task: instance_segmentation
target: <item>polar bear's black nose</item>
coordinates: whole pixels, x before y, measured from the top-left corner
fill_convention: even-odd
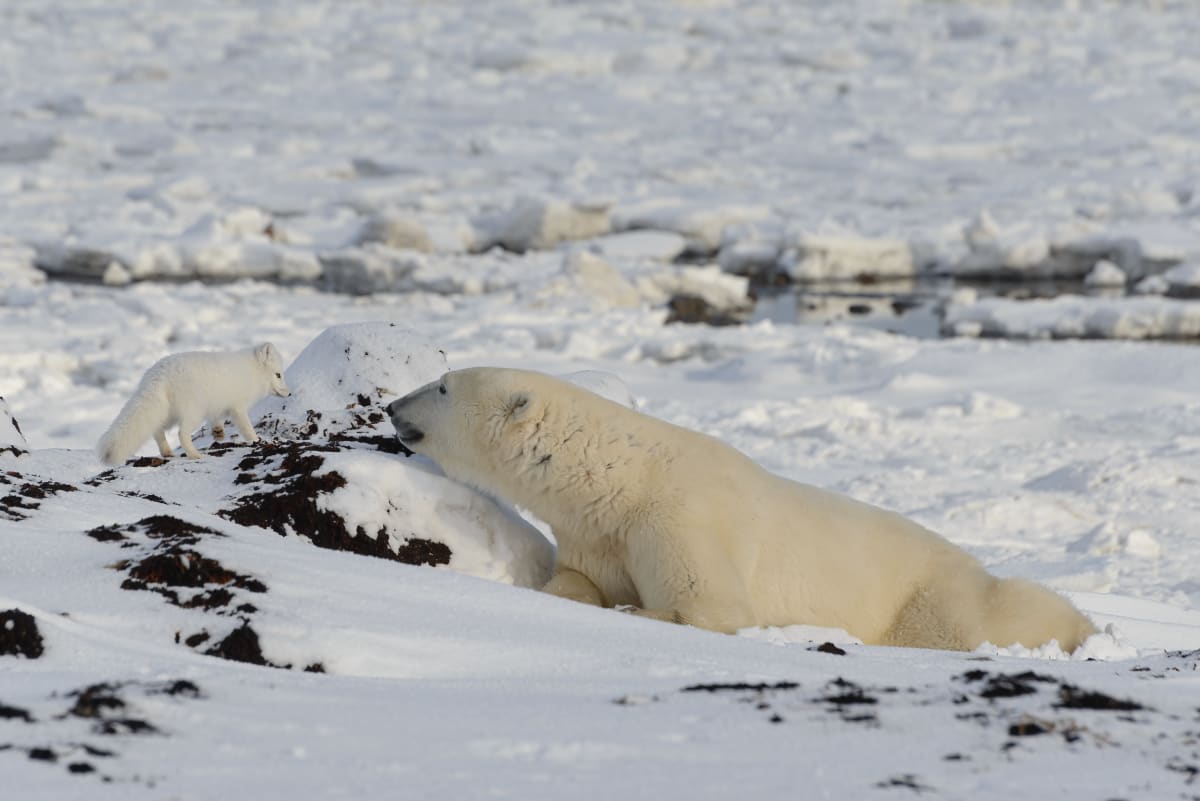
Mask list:
[[[397,434],[398,439],[407,444],[419,442],[425,434],[415,425],[401,416],[401,411],[404,404],[404,398],[391,403],[386,407]]]

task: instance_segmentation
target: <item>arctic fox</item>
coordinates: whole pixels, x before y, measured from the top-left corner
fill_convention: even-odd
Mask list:
[[[173,455],[164,432],[173,425],[178,425],[181,446],[190,458],[201,457],[191,441],[191,432],[208,419],[215,439],[223,438],[225,417],[231,417],[244,440],[251,443],[259,440],[246,413],[250,405],[268,393],[286,397],[291,394],[283,378],[281,356],[270,342],[249,349],[229,352],[184,352],[164,357],[147,370],[134,393],[99,442],[98,450],[103,462],[115,465],[124,462],[152,435],[164,457]]]

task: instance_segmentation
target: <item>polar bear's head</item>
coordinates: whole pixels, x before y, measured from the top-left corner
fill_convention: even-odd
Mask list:
[[[546,375],[527,371],[496,368],[472,368],[451,372],[391,403],[387,408],[400,441],[414,452],[430,457],[451,477],[493,491],[500,489],[498,481],[522,467],[521,461],[537,452],[537,428],[545,413],[547,400],[552,393],[548,384],[565,384]]]

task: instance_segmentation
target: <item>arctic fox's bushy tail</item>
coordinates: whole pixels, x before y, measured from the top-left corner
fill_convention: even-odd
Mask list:
[[[101,459],[112,466],[122,464],[147,440],[166,427],[169,414],[167,399],[158,387],[142,385],[137,389],[99,441],[97,449]]]

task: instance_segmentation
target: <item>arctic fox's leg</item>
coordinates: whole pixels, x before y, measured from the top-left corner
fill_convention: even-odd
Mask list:
[[[165,458],[169,458],[173,456],[173,451],[170,446],[166,437],[165,431],[157,431],[154,435],[155,441],[159,449],[161,456]]]
[[[224,419],[216,418],[210,421],[210,429],[214,440],[219,441],[223,440],[225,435],[224,423]]]
[[[237,428],[243,439],[249,443],[259,442],[259,438],[255,432],[245,410],[239,409],[231,409],[230,413]]]
[[[179,437],[181,445],[188,457],[197,459],[201,458],[201,454],[196,449],[191,438],[191,431],[197,427],[200,421],[189,419],[181,419],[179,426]]]

